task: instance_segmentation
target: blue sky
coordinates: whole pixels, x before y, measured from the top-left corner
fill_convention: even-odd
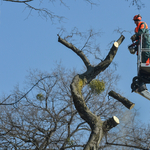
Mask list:
[[[29,16],[29,9],[25,9],[25,5],[14,3],[1,1],[0,8],[0,57],[1,55],[0,64],[0,95],[4,93],[9,94],[18,83],[21,88],[24,84],[25,78],[28,74],[27,70],[40,69],[38,70],[50,72],[50,71],[55,68],[55,63],[60,61],[67,68],[81,68],[82,61],[70,50],[58,43],[57,35],[62,27],[66,29],[68,33],[76,26],[81,31],[85,31],[91,28],[95,30],[99,30],[103,33],[99,39],[100,44],[100,49],[107,55],[108,44],[112,41],[118,39],[120,35],[113,30],[120,28],[124,30],[132,32],[124,32],[125,39],[119,48],[119,50],[114,60],[118,64],[117,68],[117,72],[121,77],[118,87],[122,91],[123,95],[135,103],[135,108],[139,110],[140,114],[139,118],[144,122],[149,122],[150,109],[150,101],[134,93],[131,93],[130,85],[133,77],[137,75],[136,55],[131,55],[126,47],[131,43],[130,38],[134,32],[135,25],[133,21],[133,16],[140,13],[143,19],[150,27],[149,11],[150,1],[145,2],[145,7],[139,10],[134,6],[129,5],[131,1],[119,0],[99,0],[99,6],[95,6],[91,7],[91,5],[82,0],[71,0],[66,3],[68,7],[63,6],[59,1],[52,3],[45,3],[39,6],[38,3],[33,2],[29,3],[38,7],[47,7],[59,15],[66,16],[62,23],[55,20],[53,24],[49,18],[46,20],[40,17],[36,11],[32,11]]]

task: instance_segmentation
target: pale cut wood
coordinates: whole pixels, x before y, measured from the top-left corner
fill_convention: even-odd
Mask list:
[[[104,121],[103,126],[104,135],[106,133],[111,129],[116,126],[120,123],[118,118],[116,116],[112,116],[114,117],[107,119],[108,120]]]
[[[113,116],[114,121],[118,124],[120,123],[119,120],[116,116]]]
[[[119,46],[118,42],[114,42],[114,45],[117,49]]]

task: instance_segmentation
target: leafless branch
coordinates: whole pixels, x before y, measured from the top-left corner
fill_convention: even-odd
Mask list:
[[[84,63],[87,68],[91,67],[91,65],[88,59],[84,54],[82,51],[77,48],[72,44],[63,39],[58,35],[58,42],[62,43],[64,45],[70,49],[71,49],[82,59]]]
[[[124,32],[127,32],[131,34],[132,31],[123,30],[123,29],[118,27],[118,29],[116,29],[113,31],[122,35]]]
[[[2,0],[5,1],[13,2],[20,3],[25,3],[33,1],[34,0]]]
[[[131,1],[130,5],[135,6],[136,6],[139,11],[142,7],[146,7],[145,6],[141,1],[142,0],[131,0]],[[125,0],[128,1],[130,0]]]
[[[20,97],[22,98],[20,98],[14,102],[12,103],[7,103],[3,104],[5,103],[3,102],[10,98],[11,95],[6,98],[1,104],[0,102],[0,105],[9,105],[13,105],[19,102],[20,101],[30,93],[37,84],[38,86],[38,83],[47,78],[52,78],[57,76],[47,76],[45,77],[44,77],[37,81],[30,89],[31,90],[29,90],[22,96]]]
[[[131,145],[125,144],[127,145],[123,144],[111,143],[107,142],[106,144],[111,145],[120,146],[134,148],[144,150],[150,150],[148,149],[143,147]]]

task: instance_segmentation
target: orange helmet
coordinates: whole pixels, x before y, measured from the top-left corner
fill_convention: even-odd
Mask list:
[[[133,19],[135,21],[141,21],[142,18],[140,14],[136,15],[135,15]]]

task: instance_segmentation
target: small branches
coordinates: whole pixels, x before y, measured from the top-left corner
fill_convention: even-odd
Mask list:
[[[28,16],[30,16],[33,10],[36,11],[38,12],[36,13],[38,13],[40,17],[44,17],[47,21],[48,18],[50,18],[52,23],[54,22],[54,19],[57,19],[59,22],[63,20],[65,17],[64,17],[60,15],[56,15],[54,12],[47,8],[46,7],[42,8],[38,8],[34,6],[33,6],[30,4],[28,3],[33,1],[34,0],[3,0],[5,1],[19,3],[25,4],[27,6],[25,7],[29,9],[29,13]],[[67,7],[63,1],[61,0],[61,3]],[[43,1],[40,1],[40,5],[42,2]]]
[[[14,2],[21,3],[25,3],[33,1],[34,0],[21,0],[23,1],[19,0],[2,0],[5,1]]]
[[[98,5],[98,3],[92,0],[84,0],[87,2],[90,4],[92,5],[90,6],[97,5]]]
[[[65,18],[63,16],[55,15],[54,12],[53,12],[46,8],[37,8],[25,2],[24,3],[27,7],[25,8],[29,8],[30,12],[29,11],[29,16],[33,10],[37,11],[39,15],[40,16],[46,18],[46,21],[49,17],[50,18],[52,22],[53,22],[56,17],[59,21],[59,22]]]
[[[34,5],[29,4],[29,2],[33,2],[33,1],[37,3],[38,3],[36,0],[2,0],[8,2],[21,3],[27,6],[25,7],[29,9],[29,15],[27,16],[30,16],[32,11],[35,10],[33,11],[37,11],[37,13],[38,13],[40,17],[44,17],[47,20],[49,17],[52,23],[53,23],[56,18],[60,23],[65,17],[66,16],[56,15],[56,13],[51,9],[49,9],[51,8],[47,6],[46,8],[45,6],[42,8],[38,8]],[[69,6],[67,6],[66,2],[63,1],[65,0],[58,0],[60,1],[60,5],[64,5],[62,6],[69,8]],[[87,2],[92,5],[97,5],[98,3],[96,2],[91,1],[93,0],[84,0]],[[46,1],[40,0],[39,0],[39,5],[40,5]],[[55,0],[49,0],[50,3],[48,5],[51,3],[53,4],[53,3],[57,1]]]
[[[139,11],[142,7],[146,6],[140,1],[142,0],[131,0],[131,1],[130,5],[135,6],[136,6]],[[128,1],[130,0],[125,0]]]
[[[106,142],[107,145],[112,145],[116,146],[125,147],[133,148],[143,150],[150,150],[148,149],[143,147],[131,145],[126,144],[122,144],[112,143]]]
[[[19,99],[15,100],[15,102],[11,103],[3,103],[10,98],[10,97],[14,95],[9,95],[8,97],[3,100],[4,101],[0,103],[0,105],[13,105],[17,103],[27,96],[33,89],[33,88],[39,84],[42,80],[49,78],[55,77],[57,76],[46,76],[42,78],[37,81],[26,93],[22,95]],[[15,97],[16,97],[16,96],[15,95]]]
[[[122,29],[118,27],[118,29],[115,29],[114,32],[119,33],[121,35],[125,32],[127,32],[131,34],[132,31],[122,30]]]

